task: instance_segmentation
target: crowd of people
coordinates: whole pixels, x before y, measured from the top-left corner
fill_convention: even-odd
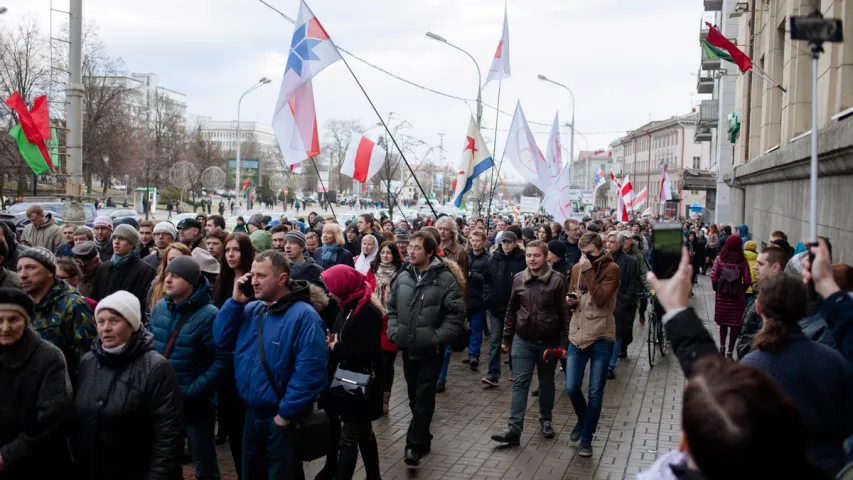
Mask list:
[[[666,280],[654,277],[654,224],[644,219],[623,223],[608,219],[570,219],[560,224],[538,215],[518,222],[499,217],[469,221],[454,217],[398,222],[364,213],[346,224],[315,213],[292,220],[252,216],[228,233],[222,215],[203,213],[176,223],[95,218],[92,228],[55,225],[38,205],[26,210],[31,223],[19,238],[12,226],[0,224],[0,478],[180,478],[182,464],[191,462],[197,478],[220,479],[216,445],[227,442],[240,479],[303,478],[303,460],[325,459],[317,479],[351,479],[360,456],[367,479],[380,479],[379,452],[371,422],[389,413],[396,361],[400,355],[411,413],[403,461],[416,468],[432,448],[431,424],[438,396],[447,389],[452,352],[465,352],[462,360],[487,389],[497,387],[505,376],[512,385],[507,427],[490,437],[499,444],[520,445],[528,397],[538,398],[538,434],[552,439],[557,367],[565,373],[565,390],[578,420],[569,435],[580,457],[591,457],[607,382],[615,378],[632,342],[636,321],[644,323],[648,309],[660,312],[669,339],[688,380],[683,400],[681,449],[663,456],[639,478],[831,478],[850,463],[853,428],[853,335],[853,266],[831,264],[831,243],[790,246],[784,233],[776,231],[760,251],[746,226],[707,225],[699,219],[683,221],[684,255],[675,276]],[[689,305],[698,276],[708,274],[715,293],[716,342]]]

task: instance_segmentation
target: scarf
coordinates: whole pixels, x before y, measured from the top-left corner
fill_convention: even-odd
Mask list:
[[[123,255],[119,255],[114,253],[112,257],[112,266],[116,267],[120,266],[126,263],[130,260],[132,254],[136,253],[133,249],[132,251],[128,253]]]
[[[370,299],[373,293],[373,289],[367,281],[366,276],[351,267],[344,265],[336,265],[320,273],[330,293],[341,299],[339,305],[343,308],[352,308],[352,315],[356,317],[360,310]]]
[[[324,244],[321,248],[321,260],[326,261],[335,261],[339,252],[342,250],[342,247],[336,244],[328,245]]]
[[[380,263],[378,267],[374,272],[374,276],[376,277],[376,289],[375,293],[377,294],[381,304],[385,304],[388,291],[388,288],[395,277],[397,273],[397,267],[392,263],[390,264]]]
[[[94,241],[100,252],[100,250],[104,249],[111,240],[109,237],[107,240],[102,242],[97,240],[98,239],[94,239]]]
[[[113,355],[120,355],[127,347],[127,342],[124,343],[116,347],[111,348],[103,347],[102,345],[102,349],[107,353]]]
[[[366,257],[362,251],[355,263],[355,269],[361,273],[366,275],[369,270],[370,272],[371,264],[376,257],[378,253],[379,248],[375,247],[371,254]]]

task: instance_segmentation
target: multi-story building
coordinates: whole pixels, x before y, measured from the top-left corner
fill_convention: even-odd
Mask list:
[[[160,86],[158,75],[151,73],[132,73],[128,75],[87,77],[83,82],[88,84],[88,88],[116,89],[121,87],[128,95],[128,105],[140,123],[144,123],[150,120],[157,105],[158,99],[163,100],[169,109],[168,115],[174,115],[182,122],[186,121],[187,98],[185,94]]]
[[[746,11],[737,12],[739,25],[738,43],[754,63],[785,88],[785,93],[751,72],[738,76],[736,83],[736,112],[740,125],[735,145],[735,168],[723,176],[732,187],[730,207],[732,223],[746,223],[760,247],[774,230],[781,230],[788,234],[791,243],[807,240],[809,224],[809,162],[810,158],[812,91],[810,50],[804,42],[791,40],[788,28],[790,15],[808,15],[817,5],[825,16],[842,19],[844,30],[843,43],[825,43],[818,64],[817,136],[819,152],[818,205],[818,234],[830,238],[833,244],[833,262],[853,263],[853,219],[849,205],[853,204],[853,76],[853,0],[761,0],[745,4]]]
[[[659,197],[662,178],[662,167],[665,163],[674,189],[674,200],[666,203],[664,213],[668,216],[687,216],[689,206],[695,203],[705,206],[706,192],[713,184],[713,176],[709,171],[710,148],[708,144],[696,143],[694,137],[699,119],[699,114],[692,112],[688,114],[650,122],[616,140],[610,144],[611,152],[620,152],[620,165],[622,170],[614,173],[621,182],[627,176],[630,180],[635,193],[639,193],[643,188],[647,188],[648,198],[646,205],[642,209],[650,209],[654,213],[662,212]],[[616,191],[608,192],[608,206],[615,209],[617,205]]]
[[[723,175],[731,171],[733,150],[728,129],[728,120],[735,108],[735,93],[737,78],[739,71],[737,65],[717,58],[711,58],[701,49],[700,67],[697,76],[697,93],[702,94],[710,94],[711,98],[702,100],[699,106],[699,124],[694,135],[695,141],[710,143],[710,161],[709,170],[715,175],[715,185],[707,191],[706,206],[709,214],[707,220],[717,223],[726,223],[731,221],[730,196],[730,186],[723,180]],[[736,42],[738,36],[739,26],[736,16],[745,3],[732,0],[704,0],[704,12],[700,28],[700,40],[706,39],[709,32],[706,22],[714,26],[725,36]]]
[[[573,164],[571,173],[573,186],[580,189],[588,192],[592,191],[594,187],[595,177],[600,169],[606,176],[609,180],[609,172],[613,171],[613,163],[612,152],[602,149],[593,151],[580,151],[578,157]],[[599,198],[593,199],[594,205],[604,207],[608,204],[606,199],[609,182],[606,182],[604,188],[600,188],[597,194]]]
[[[216,121],[210,117],[200,116],[195,118],[195,123],[203,138],[217,146],[224,154],[236,152],[237,142],[237,121]],[[266,124],[252,121],[240,121],[240,136],[242,143],[241,148],[245,147],[247,142],[255,142],[259,147],[276,148],[278,144],[272,127]]]

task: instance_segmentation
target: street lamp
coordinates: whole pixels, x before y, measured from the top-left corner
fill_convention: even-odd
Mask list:
[[[477,69],[478,76],[477,113],[477,123],[480,124],[482,115],[482,102],[481,95],[482,81],[480,68],[477,62],[471,54],[459,47],[449,42],[443,37],[432,32],[426,32],[427,37],[445,44],[466,54],[474,63]]]
[[[571,127],[570,156],[569,162],[572,163],[573,161],[574,149],[575,119],[575,100],[572,91],[566,86],[562,84],[549,79],[543,75],[539,74],[537,79],[544,81],[554,84],[566,89],[570,94],[572,98],[572,110]]]
[[[236,138],[237,143],[236,152],[236,165],[235,186],[235,190],[239,193],[240,172],[241,154],[240,123],[240,111],[243,98],[249,93],[263,85],[270,83],[272,81],[266,77],[262,77],[259,81],[241,95],[238,101],[237,115]]]

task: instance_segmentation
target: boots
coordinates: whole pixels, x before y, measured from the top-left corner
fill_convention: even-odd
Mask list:
[[[384,392],[383,395],[383,415],[389,415],[390,405],[391,392]]]

